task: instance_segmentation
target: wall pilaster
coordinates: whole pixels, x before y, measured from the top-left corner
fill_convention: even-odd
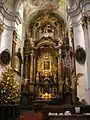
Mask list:
[[[76,5],[72,5],[74,6],[68,10],[68,15],[70,16],[72,25],[73,32],[74,36],[73,41],[74,45],[73,43],[74,50],[72,51],[74,52],[73,55],[78,47],[79,46],[83,48],[84,50],[85,48],[85,43],[83,30],[82,25],[82,19],[81,21],[82,18],[80,6],[75,4]],[[86,66],[79,64],[75,59],[74,63],[75,62],[76,69],[75,73],[76,75],[80,73],[80,74],[84,74],[78,78],[77,81],[78,85],[77,86],[77,96],[81,99],[85,98],[87,102],[87,100],[85,96],[85,84],[84,84],[86,79],[87,80],[88,80],[86,76],[84,75],[87,74],[85,71],[87,67],[88,66],[84,67]]]
[[[82,25],[84,33],[85,44],[86,54],[87,55],[86,58],[87,56],[86,60],[85,65],[84,65],[86,69],[84,70],[86,70],[85,73],[86,71],[85,77],[88,79],[85,79],[85,93],[87,94],[85,94],[87,101],[88,104],[90,104],[90,79],[89,81],[90,75],[90,18],[87,16],[89,15],[85,16],[84,16],[82,20]]]
[[[74,40],[75,50],[76,50],[78,45],[80,45],[81,48],[82,46],[86,53],[86,60],[84,64],[83,65],[79,64],[78,63],[76,60],[76,73],[83,73],[83,76],[78,79],[78,82],[79,84],[77,88],[78,95],[81,99],[84,98],[86,100],[87,104],[90,104],[90,21],[89,17],[90,9],[90,0],[80,0],[79,4],[75,5],[69,9],[68,14],[70,15],[72,23],[74,35]],[[81,91],[83,92],[80,92]]]

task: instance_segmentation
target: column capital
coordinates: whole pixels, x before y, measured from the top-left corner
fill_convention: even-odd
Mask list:
[[[85,15],[82,19],[82,24],[83,30],[87,29],[87,17]]]
[[[16,23],[18,25],[22,23],[22,19],[20,15],[19,12],[15,11],[14,10],[6,7],[5,7],[5,5],[3,5],[3,2],[0,1],[0,16],[1,16],[1,21],[3,21],[4,18],[4,22],[6,20],[10,22],[6,22],[6,26],[15,27],[15,24],[14,23]],[[11,23],[10,23],[11,22]]]
[[[90,13],[85,16],[83,16],[82,20],[82,24],[83,30],[88,29],[88,25],[90,21]]]

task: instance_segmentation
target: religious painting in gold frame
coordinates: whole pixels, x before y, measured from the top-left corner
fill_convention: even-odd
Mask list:
[[[44,60],[43,63],[43,70],[46,71],[50,71],[51,69],[51,61],[49,60]]]

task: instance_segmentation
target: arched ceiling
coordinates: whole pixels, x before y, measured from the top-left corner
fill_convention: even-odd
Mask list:
[[[26,25],[30,20],[30,19],[34,18],[32,17],[36,15],[39,10],[42,10],[47,9],[51,10],[56,13],[60,15],[65,21],[66,17],[66,10],[67,4],[66,0],[25,0],[23,1],[24,15],[24,21],[27,21]],[[17,6],[17,10],[21,4],[21,1],[23,0],[20,0]]]
[[[17,8],[17,11],[21,5],[22,4],[23,4],[24,12],[26,16],[25,17],[27,16],[27,19],[29,15],[34,11],[41,10],[46,8],[50,9],[50,6],[54,11],[58,11],[57,10],[61,12],[59,13],[65,14],[63,13],[67,10],[66,9],[67,2],[66,1],[68,0],[5,0],[5,4],[10,8]]]
[[[55,13],[56,13],[61,16],[64,20],[65,22],[67,18],[67,15],[66,10],[69,3],[70,1],[71,3],[70,5],[74,3],[75,5],[75,1],[78,1],[76,0],[5,0],[5,5],[11,9],[16,9],[18,11],[22,8],[20,8],[22,4],[23,6],[23,19],[26,25],[33,17],[34,16],[35,16],[39,10],[47,9],[51,10]]]
[[[51,2],[56,8],[58,7],[62,9],[64,9],[65,6],[63,5],[68,5],[69,2],[71,6],[72,5],[76,3],[76,2],[80,0],[1,0],[5,2],[6,5],[7,3],[7,6],[13,8],[11,7],[15,7],[19,8],[19,7],[23,2],[24,4],[24,8],[26,5],[30,6],[28,5],[35,7],[39,7],[39,9],[43,9],[41,8],[45,7],[46,4]]]

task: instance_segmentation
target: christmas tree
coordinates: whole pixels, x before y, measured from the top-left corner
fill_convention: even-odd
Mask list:
[[[0,84],[0,103],[11,103],[9,104],[14,103],[19,103],[20,99],[20,94],[19,85],[14,76],[14,70],[10,67],[6,67],[4,71],[3,73],[2,71],[2,77],[1,75],[2,80]]]

